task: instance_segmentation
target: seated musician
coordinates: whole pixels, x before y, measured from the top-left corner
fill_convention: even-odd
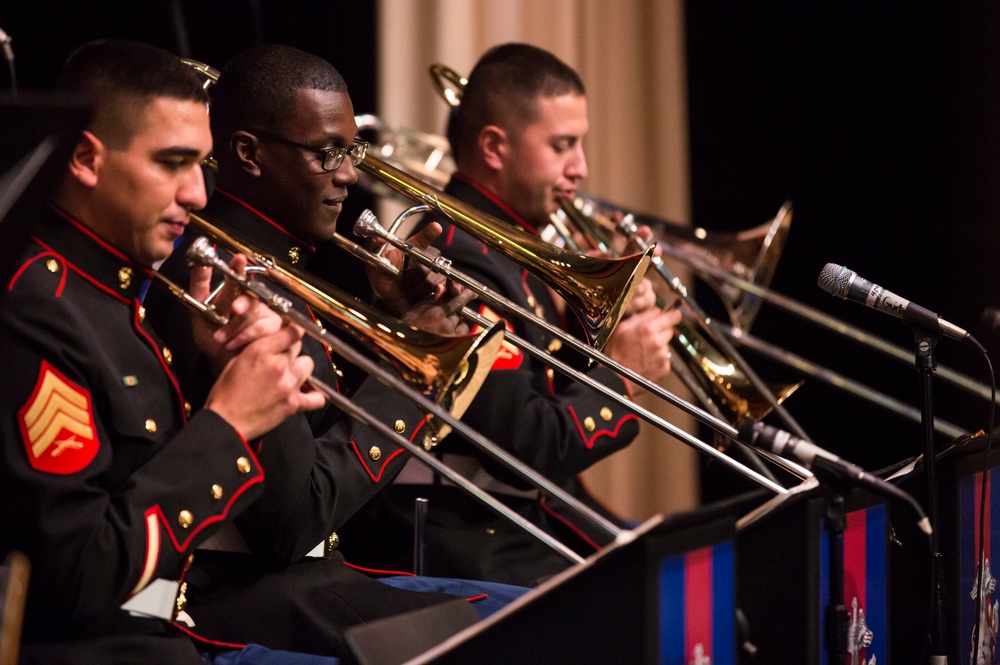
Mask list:
[[[537,234],[564,200],[572,197],[588,170],[582,144],[588,128],[585,88],[577,73],[550,53],[526,44],[507,44],[490,49],[474,67],[450,122],[448,136],[458,169],[444,191],[507,224]],[[639,431],[636,415],[590,388],[564,377],[511,345],[500,357],[463,420],[552,480],[589,497],[574,484],[577,473],[630,443]],[[391,565],[412,530],[413,500],[418,497],[429,498],[426,552],[427,573],[532,585],[568,566],[563,557],[503,522],[425,469],[411,464],[365,518],[349,525],[349,555],[381,565]],[[483,456],[454,434],[437,448],[446,460],[520,513],[584,554],[595,552],[609,537]],[[435,244],[454,267],[556,326],[572,326],[571,315],[549,288],[526,270],[442,218],[444,231]],[[670,370],[668,344],[680,312],[658,310],[650,285],[644,280],[603,352],[653,381],[663,378]],[[577,354],[530,324],[508,318],[507,324],[519,336],[586,372],[588,377],[623,394],[631,389],[610,370],[596,364],[586,368]],[[499,316],[485,303],[472,303],[483,315],[495,319]]]
[[[250,443],[269,476],[261,497],[233,522],[235,527],[207,544],[197,555],[188,574],[187,611],[199,636],[225,642],[257,642],[269,647],[319,653],[344,654],[344,629],[355,624],[450,600],[454,595],[409,591],[430,589],[465,597],[488,594],[473,606],[484,615],[525,590],[496,584],[397,577],[385,584],[349,566],[341,553],[339,527],[394,479],[411,455],[405,449],[331,406],[293,417]],[[354,108],[342,77],[327,61],[290,47],[274,45],[252,48],[227,63],[212,91],[211,120],[219,182],[202,215],[216,226],[288,266],[302,268],[318,244],[331,239],[348,187],[357,181]],[[472,296],[420,268],[403,272],[402,283],[386,278],[374,279],[374,289],[390,312],[438,333],[468,331],[449,311]],[[195,396],[211,370],[194,352],[196,345],[186,316],[180,316],[178,303],[159,292],[146,298],[150,318],[172,349],[182,384]],[[350,399],[410,439],[419,435],[425,416],[417,406],[370,377],[351,393]],[[302,350],[314,360],[314,374],[329,386],[339,383],[334,362],[324,345],[307,336]],[[181,282],[188,271],[183,252],[197,234],[190,228],[182,244],[160,270]],[[441,230],[433,225],[411,240],[426,248]],[[305,306],[294,294],[286,294],[299,306]],[[411,570],[410,562],[390,570]]]
[[[170,53],[134,42],[104,41],[78,48],[62,69],[60,88],[87,97],[94,114],[76,143],[51,208],[35,222],[0,306],[0,441],[3,447],[0,462],[0,558],[13,549],[27,553],[32,567],[23,627],[21,663],[203,663],[198,647],[172,623],[185,566],[193,550],[253,504],[269,481],[251,443],[292,415],[322,407],[324,396],[302,388],[314,361],[299,354],[302,331],[232,289],[223,290],[218,311],[230,318],[201,349],[220,369],[199,409],[190,409],[170,367],[172,356],[153,331],[138,298],[153,264],[168,257],[189,219],[189,211],[204,206],[207,197],[199,164],[212,148],[205,95],[199,80]],[[208,274],[192,273],[191,293],[203,297],[208,293]],[[281,654],[261,662],[288,662]],[[232,264],[239,270],[246,261],[240,256]],[[318,657],[295,662],[332,662]]]

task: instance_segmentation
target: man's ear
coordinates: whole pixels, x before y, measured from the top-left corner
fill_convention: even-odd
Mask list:
[[[252,177],[259,177],[261,172],[260,165],[260,148],[258,139],[254,135],[242,130],[238,130],[231,135],[229,141],[229,150],[237,168]]]
[[[506,131],[497,126],[493,125],[488,125],[482,128],[478,136],[478,148],[486,165],[493,170],[500,170],[503,166],[509,152],[509,148]]]
[[[103,164],[106,148],[102,141],[89,131],[84,129],[69,158],[69,170],[72,176],[86,187],[92,188],[97,185],[101,168]]]

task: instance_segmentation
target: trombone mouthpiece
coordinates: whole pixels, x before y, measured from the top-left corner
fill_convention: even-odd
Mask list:
[[[217,251],[208,238],[204,236],[199,236],[192,244],[186,253],[186,257],[189,263],[193,265],[211,266],[219,260]]]
[[[353,231],[357,236],[364,237],[380,236],[381,226],[375,214],[369,209],[365,209],[359,216],[354,226]]]

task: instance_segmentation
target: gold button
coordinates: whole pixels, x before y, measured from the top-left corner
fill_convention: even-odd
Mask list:
[[[186,529],[190,527],[194,520],[193,515],[190,511],[186,510],[182,510],[178,516],[178,523],[182,528]]]
[[[529,295],[527,299],[527,302],[530,307],[535,307],[537,301],[533,295]]]
[[[406,431],[406,423],[402,420],[397,420],[394,425],[394,428],[397,433],[402,433]]]
[[[145,422],[145,429],[150,433],[155,433],[157,429],[157,425],[154,419],[147,419]]]
[[[46,267],[50,272],[54,273],[58,272],[59,268],[58,262],[54,259],[49,259],[46,263]]]
[[[377,446],[372,446],[368,451],[369,457],[374,461],[378,461],[381,457],[381,449]]]
[[[553,353],[558,352],[562,346],[562,341],[557,338],[550,341],[548,348],[548,352]]]
[[[218,500],[222,498],[224,493],[222,486],[218,484],[213,484],[211,488],[211,495],[213,499]]]
[[[168,366],[172,364],[172,353],[169,348],[163,346],[162,353],[164,360]]]
[[[584,421],[584,425],[585,429],[589,432],[593,432],[595,430],[596,426],[595,422],[593,418],[588,416]]]
[[[124,266],[118,272],[119,287],[124,290],[128,288],[131,284],[133,271],[130,267]]]
[[[190,416],[192,411],[192,407],[189,401],[185,401],[183,406],[185,413],[186,416]]]
[[[611,409],[607,407],[603,407],[600,411],[600,415],[604,421],[609,421],[612,419],[613,415]]]
[[[138,312],[138,319],[140,323],[144,322],[145,317],[146,315],[146,311],[144,307],[140,305]]]
[[[236,462],[237,468],[241,474],[246,474],[250,473],[251,469],[251,465],[249,460],[245,457],[239,457]]]
[[[335,550],[339,546],[340,540],[339,536],[336,532],[332,532],[328,538],[327,545],[329,551]]]
[[[292,264],[296,264],[299,262],[301,254],[301,248],[293,246],[289,249],[288,254],[289,259]]]

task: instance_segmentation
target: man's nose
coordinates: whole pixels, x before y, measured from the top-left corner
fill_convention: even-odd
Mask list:
[[[574,148],[573,154],[566,167],[566,176],[572,179],[585,179],[588,173],[586,157],[581,143]]]
[[[207,203],[207,195],[203,171],[200,165],[190,169],[184,179],[178,191],[176,199],[178,204],[188,209],[202,209]]]

